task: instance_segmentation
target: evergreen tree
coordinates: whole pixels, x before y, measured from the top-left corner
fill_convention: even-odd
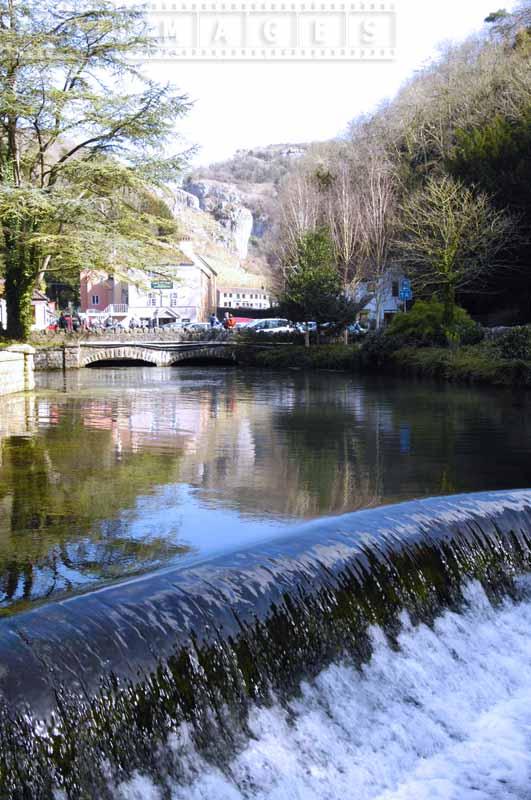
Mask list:
[[[339,326],[347,324],[355,319],[359,306],[345,294],[340,274],[334,261],[334,247],[327,228],[320,228],[308,232],[300,238],[297,247],[296,263],[288,267],[286,271],[284,288],[279,302],[290,320],[302,322],[314,321],[319,326],[326,322],[331,322]]]
[[[149,186],[171,178],[181,168],[182,155],[161,156],[177,119],[187,111],[189,101],[168,85],[160,86],[144,78],[134,62],[149,45],[144,17],[137,9],[117,6],[106,0],[68,0],[64,3],[0,0],[0,245],[8,318],[8,337],[26,338],[31,324],[31,295],[37,283],[46,275],[92,268],[114,271],[151,262],[170,263],[175,229],[151,207]]]

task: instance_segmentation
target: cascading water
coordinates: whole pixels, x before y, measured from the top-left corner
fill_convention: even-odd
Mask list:
[[[377,627],[371,631],[372,654],[369,662],[359,671],[346,660],[324,669],[312,683],[304,683],[297,698],[287,704],[252,709],[249,724],[252,736],[239,753],[222,769],[206,762],[190,743],[186,729],[176,732],[171,744],[186,770],[186,785],[174,783],[169,789],[172,800],[324,800],[429,800],[528,799],[531,782],[531,642],[528,634],[531,624],[531,601],[503,602],[494,610],[478,583],[465,587],[463,613],[444,612],[432,626],[413,627],[407,615],[403,615],[397,653]],[[138,774],[117,789],[119,800],[161,800],[162,794],[152,780]]]
[[[308,523],[272,543],[185,568],[168,570],[38,608],[2,621],[0,628],[0,687],[5,701],[0,722],[0,796],[8,798],[246,798],[323,798],[528,798],[531,674],[528,639],[531,608],[524,577],[531,567],[531,491],[469,495],[406,503]]]

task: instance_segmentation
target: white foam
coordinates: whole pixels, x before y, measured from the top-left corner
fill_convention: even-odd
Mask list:
[[[250,718],[254,737],[229,765],[226,774],[204,762],[187,744],[185,731],[175,741],[190,779],[187,785],[173,787],[172,800],[398,800],[530,800],[531,785],[531,602],[507,603],[494,611],[477,585],[469,589],[470,608],[464,614],[444,613],[431,629],[425,626],[413,628],[405,616],[399,652],[391,650],[380,630],[373,630],[374,654],[361,673],[347,664],[336,664],[323,671],[313,685],[303,685],[301,694],[286,711],[278,707],[254,710]],[[121,787],[117,795],[123,800],[160,800],[159,792],[148,779],[137,775],[135,780]]]

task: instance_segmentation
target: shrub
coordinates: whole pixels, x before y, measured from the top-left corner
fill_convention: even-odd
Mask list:
[[[453,324],[449,327],[445,324],[444,313],[444,305],[433,298],[429,301],[418,300],[409,313],[396,315],[386,331],[386,335],[392,337],[403,345],[413,345],[422,347],[431,346],[445,346],[449,344],[474,344],[479,342],[483,337],[482,327],[473,321],[465,310],[459,307],[455,307]]]
[[[246,352],[240,352],[240,362],[252,366],[265,367],[271,369],[315,369],[348,371],[357,369],[359,365],[359,350],[356,346],[340,345],[322,345],[309,348],[295,346],[259,349],[250,349]]]
[[[396,350],[403,346],[403,340],[399,337],[393,335],[386,331],[372,332],[364,336],[361,348],[361,362],[367,366],[382,366]]]
[[[495,342],[495,348],[501,358],[508,359],[517,359],[527,361],[531,361],[531,327],[516,327],[502,334]]]

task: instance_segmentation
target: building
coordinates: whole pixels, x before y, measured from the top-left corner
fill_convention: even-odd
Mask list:
[[[205,321],[215,309],[217,273],[203,257],[195,254],[189,242],[182,242],[181,246],[182,256],[178,263],[153,270],[129,270],[124,277],[87,270],[80,275],[80,304],[90,323],[98,319],[104,320],[110,317],[115,320],[127,322],[133,319],[148,325],[160,325],[177,321]]]
[[[222,309],[233,308],[258,309],[267,309],[271,307],[271,298],[263,286],[259,289],[246,287],[235,288],[230,287],[218,290],[218,308]]]
[[[42,331],[47,329],[49,325],[55,322],[56,317],[55,310],[55,303],[48,298],[42,291],[35,289],[32,296],[32,310],[33,318],[31,328],[32,331]],[[6,302],[3,296],[4,292],[5,281],[0,278],[0,328],[5,329],[7,326],[7,313]]]
[[[379,289],[376,283],[371,281],[361,283],[357,288],[354,295],[355,300],[360,301],[366,296],[372,297],[359,314],[359,322],[377,328],[384,327],[391,321],[395,314],[404,309],[404,303],[400,298],[400,286],[403,274],[390,270],[381,278]]]

